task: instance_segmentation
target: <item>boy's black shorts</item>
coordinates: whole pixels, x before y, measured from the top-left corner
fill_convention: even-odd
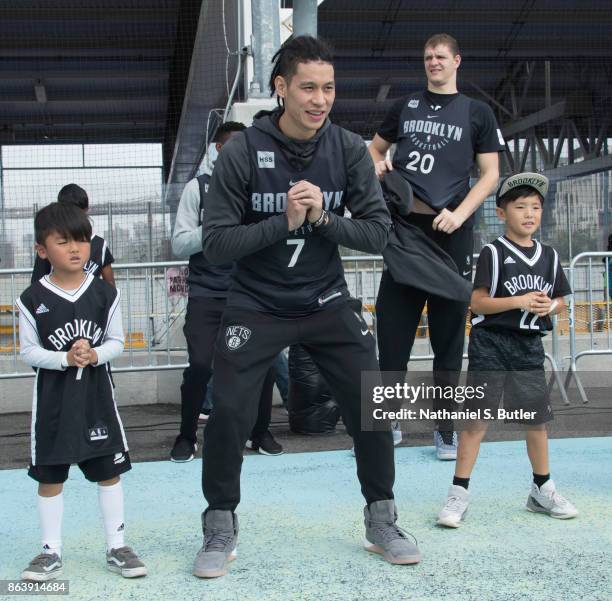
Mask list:
[[[466,409],[488,409],[496,416],[503,395],[503,409],[509,412],[529,412],[534,414],[528,417],[504,418],[505,422],[532,425],[543,424],[553,419],[553,414],[549,399],[544,367],[545,354],[540,334],[523,334],[515,331],[480,327],[473,327],[470,333],[468,352],[468,384],[472,386],[484,386],[485,398],[466,401]]]
[[[79,467],[87,480],[91,482],[97,482],[109,480],[132,469],[128,452],[119,452],[114,454],[89,459],[78,463]],[[70,467],[69,463],[58,465],[30,465],[28,472],[29,476],[38,482],[44,484],[56,484],[63,483],[67,480]]]

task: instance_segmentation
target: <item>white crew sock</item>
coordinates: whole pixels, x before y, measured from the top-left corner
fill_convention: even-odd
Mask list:
[[[107,551],[119,548],[124,546],[124,503],[122,485],[120,480],[117,484],[106,486],[98,485],[98,495],[105,531],[107,543]]]
[[[40,522],[43,553],[56,553],[60,558],[62,553],[62,545],[61,534],[64,505],[63,492],[53,497],[45,497],[38,495],[37,499],[37,503]]]

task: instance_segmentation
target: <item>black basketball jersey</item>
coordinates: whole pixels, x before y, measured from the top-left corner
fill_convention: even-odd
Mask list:
[[[88,366],[80,371],[77,367],[68,367],[64,370],[37,368],[33,396],[32,419],[32,465],[54,465],[75,463],[91,458],[128,450],[123,428],[116,406],[108,365]],[[68,293],[55,285],[45,276],[25,290],[17,301],[20,312],[37,334],[42,348],[52,351],[67,352],[78,338],[86,338],[93,348],[100,346],[120,299],[119,292],[111,285],[89,274],[78,290]]]
[[[105,240],[96,234],[91,237],[90,258],[84,265],[83,269],[86,274],[91,274],[96,277],[101,276],[102,268],[114,262],[114,259]],[[52,269],[49,261],[36,256],[33,270],[31,278],[32,283],[39,280],[42,277],[50,273]]]
[[[522,249],[503,236],[484,247],[481,257],[486,252],[490,252],[491,259],[489,292],[491,297],[500,298],[519,296],[535,291],[542,291],[551,298],[567,294],[568,290],[557,290],[557,283],[562,272],[557,252],[552,248],[534,240],[535,251],[531,257],[527,256]],[[552,322],[549,316],[541,317],[527,311],[518,309],[487,315],[473,315],[471,322],[473,327],[492,327],[513,330],[527,334],[542,333],[552,329]]]
[[[287,233],[287,237],[237,261],[228,302],[228,306],[246,306],[258,310],[288,316],[298,316],[327,307],[329,302],[349,296],[337,244],[318,234],[315,228],[306,223],[295,231]],[[307,180],[322,190],[325,209],[340,216],[344,215],[346,199],[346,171],[340,128],[332,124],[320,138],[311,162],[301,171],[291,164],[273,137],[256,128],[248,128],[245,132],[251,167],[247,205],[244,212],[243,224],[252,224],[286,212],[287,194],[290,188],[300,180]]]
[[[228,291],[234,266],[232,263],[224,265],[212,266],[205,258],[202,251],[189,256],[189,271],[187,279],[189,286],[189,296],[203,296],[217,298],[226,298]],[[198,226],[202,225],[205,215],[206,198],[208,194],[208,188],[210,181],[210,175],[204,174],[197,177],[199,188],[200,198]]]
[[[432,110],[423,92],[418,92],[408,97],[402,110],[398,126],[397,139],[397,148],[393,158],[393,165],[410,183],[416,196],[432,208],[438,210],[455,207],[468,195],[470,173],[474,164],[475,156],[470,117],[470,104],[474,101],[460,93],[445,106],[437,110]]]

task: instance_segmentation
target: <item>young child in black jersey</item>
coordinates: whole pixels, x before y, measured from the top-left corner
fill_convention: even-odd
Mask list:
[[[540,225],[543,205],[549,183],[545,176],[535,173],[520,173],[503,181],[496,195],[497,215],[506,225],[506,234],[484,247],[478,260],[471,303],[473,316],[468,353],[469,361],[468,378],[473,385],[487,385],[484,401],[466,402],[465,410],[481,410],[483,418],[500,415],[497,408],[503,392],[505,421],[525,424],[527,449],[533,472],[533,480],[526,507],[529,511],[543,513],[555,518],[566,519],[575,517],[578,513],[575,507],[557,492],[549,471],[547,430],[545,424],[552,419],[544,370],[545,355],[541,339],[545,332],[552,329],[551,315],[559,313],[564,305],[563,297],[572,293],[556,251],[532,238]],[[478,419],[460,434],[455,476],[444,505],[438,516],[437,524],[457,528],[465,516],[469,501],[468,484],[488,422]]]
[[[64,504],[62,490],[71,464],[76,463],[89,481],[98,483],[98,494],[107,540],[106,560],[108,569],[129,578],[146,575],[146,568],[131,548],[124,545],[124,520],[123,493],[119,475],[131,469],[125,433],[117,409],[109,373],[109,362],[121,354],[124,342],[118,289],[82,269],[90,255],[91,225],[84,211],[71,204],[54,203],[40,210],[34,219],[38,257],[49,260],[53,270],[28,287],[16,302],[19,309],[20,358],[37,370],[33,395],[30,476],[39,483],[37,503],[42,535],[42,552],[33,559],[20,576],[26,580],[43,581],[57,578],[62,572],[62,548],[61,529]]]
[[[115,282],[112,266],[114,259],[106,241],[100,236],[92,233],[90,244],[90,257],[84,264],[83,269],[86,273],[90,273],[96,277],[100,277],[114,286]],[[57,201],[63,204],[70,204],[78,207],[87,214],[89,210],[89,199],[86,191],[76,184],[72,183],[66,185],[59,191]],[[49,274],[52,268],[48,259],[43,258],[37,254],[35,260],[31,278],[32,284],[43,276]]]

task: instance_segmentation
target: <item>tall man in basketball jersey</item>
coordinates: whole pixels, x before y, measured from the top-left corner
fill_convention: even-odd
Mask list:
[[[550,477],[548,442],[546,425],[553,417],[548,395],[544,367],[543,335],[552,329],[551,316],[563,310],[564,296],[572,293],[555,249],[541,243],[532,237],[540,226],[544,202],[549,184],[547,177],[537,173],[520,173],[507,178],[500,186],[496,197],[498,217],[505,222],[505,234],[483,248],[478,260],[471,303],[473,315],[470,334],[468,375],[469,383],[486,391],[483,401],[466,401],[465,409],[474,413],[480,412],[480,417],[461,432],[455,475],[444,506],[438,515],[438,524],[456,529],[465,518],[469,501],[468,485],[490,417],[501,417],[497,411],[503,394],[504,421],[525,424],[527,451],[534,475],[526,505],[527,510],[560,519],[574,518],[579,512],[570,502],[558,493],[554,482]]]
[[[257,397],[268,369],[281,349],[298,342],[306,348],[339,403],[347,426],[354,439],[358,475],[365,500],[366,548],[393,563],[417,563],[420,558],[418,549],[395,524],[397,516],[393,495],[394,469],[392,431],[361,432],[360,383],[362,370],[377,370],[374,341],[355,303],[350,300],[337,245],[369,252],[381,252],[389,237],[390,219],[366,146],[359,137],[332,124],[328,118],[335,97],[333,64],[329,47],[319,39],[301,35],[286,42],[275,57],[269,90],[278,95],[280,108],[255,120],[253,126],[233,137],[220,152],[211,181],[203,244],[204,254],[212,263],[237,262],[216,349],[213,410],[204,434],[203,491],[209,506],[202,515],[204,543],[195,560],[194,574],[199,577],[217,577],[226,573],[228,562],[235,557],[239,522],[234,512],[240,500],[240,477],[243,446],[256,419]],[[344,217],[345,207],[351,211],[352,219]]]
[[[424,62],[428,85],[426,91],[414,93],[397,101],[390,110],[369,148],[378,176],[382,178],[387,171],[395,168],[411,185],[415,195],[413,212],[408,220],[420,228],[453,258],[460,273],[468,280],[472,277],[473,231],[472,215],[495,188],[499,179],[498,152],[503,149],[504,142],[491,109],[485,104],[459,93],[457,89],[457,71],[461,63],[457,40],[446,34],[438,34],[431,37],[424,46]],[[450,377],[452,383],[461,368],[462,361],[467,304],[448,300],[395,282],[386,269],[381,280],[376,307],[380,368],[384,371],[405,372],[425,303],[427,307],[430,339],[434,354],[434,375],[439,383]],[[456,459],[456,438],[451,421],[438,422],[434,438],[438,459]],[[473,188],[469,187],[470,172],[475,164],[479,169],[479,177]],[[386,159],[386,153],[394,142],[397,146],[392,162]]]
[[[181,389],[181,418],[180,431],[175,440],[170,456],[171,460],[178,463],[191,461],[196,455],[198,417],[208,382],[211,378],[214,346],[225,306],[234,266],[231,262],[223,265],[212,265],[205,258],[202,251],[202,225],[207,211],[206,202],[211,177],[211,173],[204,173],[186,184],[180,199],[172,240],[173,253],[180,257],[189,256],[189,271],[187,279],[189,287],[187,307],[183,331],[187,342],[189,365],[184,371]],[[262,454],[275,455],[282,453],[282,446],[276,442],[269,430],[274,380],[274,373],[271,369],[266,378],[260,400],[258,418],[250,438],[250,446]],[[217,152],[237,132],[243,131],[245,127],[242,123],[224,122],[216,131],[214,141]]]

